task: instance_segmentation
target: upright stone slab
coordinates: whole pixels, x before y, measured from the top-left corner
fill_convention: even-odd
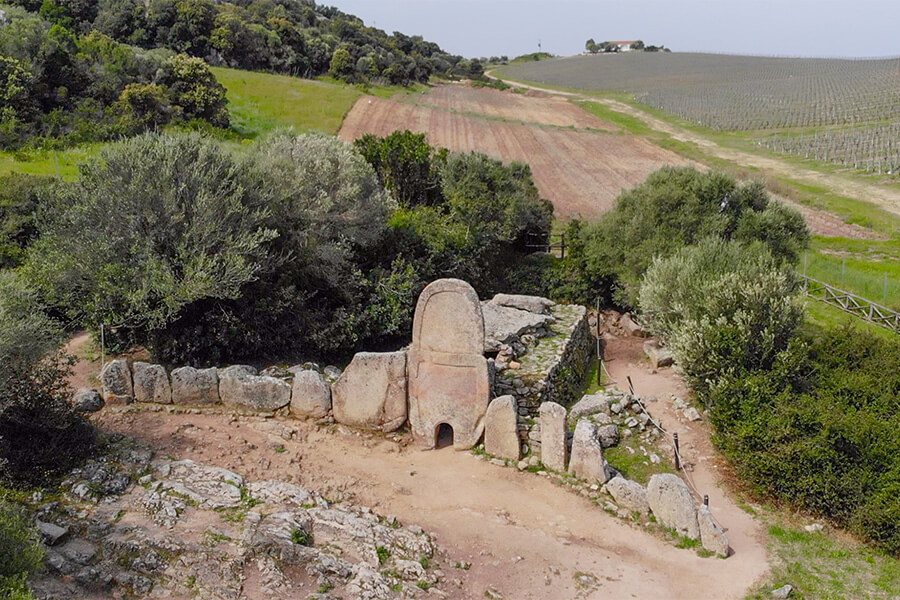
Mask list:
[[[725,533],[715,522],[708,507],[702,504],[697,511],[697,516],[701,541],[703,548],[718,555],[723,558],[728,556],[729,552],[729,542]]]
[[[357,428],[387,432],[395,431],[406,421],[407,411],[406,353],[402,351],[385,353],[360,352],[355,355],[351,362],[337,380],[331,387],[334,419],[339,423]]]
[[[595,481],[603,485],[608,479],[607,464],[603,455],[601,443],[598,434],[596,424],[587,419],[581,419],[577,423],[573,438],[571,454],[568,471],[570,475],[589,481]]]
[[[116,359],[108,362],[101,371],[100,375],[100,379],[103,398],[107,403],[114,404],[128,404],[134,402],[132,375],[130,367],[126,359]]]
[[[541,461],[546,468],[565,473],[567,455],[566,432],[566,408],[554,402],[545,402],[540,405],[539,411],[541,436]]]
[[[165,369],[162,365],[143,362],[135,362],[132,367],[133,375],[134,397],[137,402],[172,404],[172,391],[168,376]]]
[[[218,377],[216,368],[198,369],[187,366],[176,369],[171,372],[171,380],[173,403],[177,405],[189,405],[204,406],[218,404],[220,401],[218,389]]]
[[[291,386],[287,382],[273,377],[257,375],[256,369],[246,365],[236,365],[224,369],[219,372],[219,394],[222,401],[227,406],[244,408],[263,411],[274,411],[289,404],[291,395]]]
[[[299,369],[294,371],[294,378],[292,383],[291,402],[290,409],[292,415],[302,418],[321,418],[326,416],[332,405],[330,387],[321,373],[311,369],[305,370]]]
[[[460,450],[472,448],[479,440],[484,430],[484,419],[491,393],[487,360],[484,356],[484,323],[480,302],[474,289],[466,282],[455,279],[441,279],[429,284],[419,297],[414,318],[412,345],[408,355],[409,401],[409,418],[413,436],[417,443],[424,448],[435,448],[440,425],[447,424],[453,429],[453,447]]]
[[[700,532],[696,508],[691,492],[683,480],[676,475],[669,473],[652,475],[647,487],[647,499],[651,510],[659,523],[666,527],[675,529],[678,534],[683,535],[691,539],[700,539]]]
[[[521,451],[517,428],[517,410],[515,398],[510,395],[497,397],[489,404],[485,418],[484,446],[487,453],[497,457],[518,461],[521,455]]]

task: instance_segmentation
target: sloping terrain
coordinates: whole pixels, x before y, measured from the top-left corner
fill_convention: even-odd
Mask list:
[[[414,98],[417,103],[362,97],[347,116],[339,134],[342,139],[350,141],[370,132],[382,136],[404,129],[427,134],[430,144],[458,151],[479,151],[505,161],[517,160],[529,163],[541,194],[552,201],[559,217],[593,218],[609,209],[620,192],[641,182],[653,171],[666,164],[689,164],[686,160],[639,137],[589,131],[578,127],[584,125],[598,130],[604,122],[562,100],[505,93],[502,99],[521,106],[516,111],[517,123],[467,114],[482,110],[495,117],[507,111],[497,104],[500,92],[486,96],[482,91],[454,86],[452,92],[439,86],[434,92]],[[565,129],[556,125],[574,125]]]

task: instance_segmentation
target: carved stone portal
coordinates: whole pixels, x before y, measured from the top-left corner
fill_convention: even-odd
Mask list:
[[[414,318],[412,345],[408,353],[409,419],[413,436],[417,443],[425,448],[435,448],[440,425],[445,424],[453,429],[453,447],[458,450],[468,449],[477,444],[484,430],[484,419],[490,398],[490,384],[487,360],[484,356],[484,322],[480,304],[475,290],[466,282],[454,279],[442,279],[429,284],[419,297]]]

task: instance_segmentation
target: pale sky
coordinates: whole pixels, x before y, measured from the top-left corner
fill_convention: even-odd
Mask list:
[[[422,36],[441,45],[448,52],[469,57],[500,55],[514,56],[537,51],[539,39],[544,50],[561,56],[582,52],[585,40],[643,40],[648,44],[665,45],[673,50],[768,55],[849,57],[871,57],[900,56],[900,0],[446,0],[321,0],[390,33],[395,31]]]

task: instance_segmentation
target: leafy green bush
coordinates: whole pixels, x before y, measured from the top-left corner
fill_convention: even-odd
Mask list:
[[[656,257],[670,255],[683,246],[695,244],[708,237],[747,242],[757,240],[765,243],[775,258],[793,264],[808,243],[809,234],[801,214],[770,199],[761,183],[737,183],[733,177],[717,172],[703,173],[688,167],[664,167],[650,175],[644,183],[621,194],[617,199],[615,208],[597,222],[582,229],[584,259],[580,276],[584,281],[600,281],[606,278],[615,278],[614,299],[632,308],[637,305],[641,280],[645,271]]]
[[[44,485],[53,477],[65,471],[91,452],[94,444],[94,433],[89,424],[66,403],[70,393],[65,377],[65,359],[55,351],[62,336],[59,326],[45,315],[37,293],[12,271],[0,271],[0,479],[16,485]]]
[[[32,600],[33,597],[27,585],[27,577],[41,566],[43,558],[43,552],[38,542],[36,533],[28,521],[12,504],[0,499],[0,598],[7,600]]]
[[[32,176],[14,173],[0,176],[0,270],[18,266],[24,261],[25,251],[37,236],[36,214],[43,197],[49,193],[48,189],[53,180],[49,178]]]
[[[771,369],[780,354],[788,348],[803,315],[796,280],[791,270],[780,266],[762,243],[747,244],[711,238],[695,246],[689,246],[666,258],[658,258],[647,270],[640,289],[640,311],[654,333],[666,339],[692,388],[704,397],[710,381],[748,372]]]
[[[0,29],[0,148],[55,146],[116,138],[141,132],[172,121],[202,119],[219,127],[228,126],[225,93],[203,60],[162,50],[148,51],[124,45],[95,30],[81,36],[52,11],[42,11],[43,18],[10,8],[9,23]]]
[[[258,187],[246,183],[254,178],[252,165],[241,163],[212,143],[194,135],[167,135],[149,134],[106,148],[100,158],[83,166],[81,179],[61,188],[43,213],[42,237],[35,243],[25,270],[51,303],[66,311],[69,317],[85,324],[151,329],[167,324],[184,306],[203,298],[238,298],[242,286],[255,278],[269,255],[265,244],[278,234],[265,224],[270,210]]]

